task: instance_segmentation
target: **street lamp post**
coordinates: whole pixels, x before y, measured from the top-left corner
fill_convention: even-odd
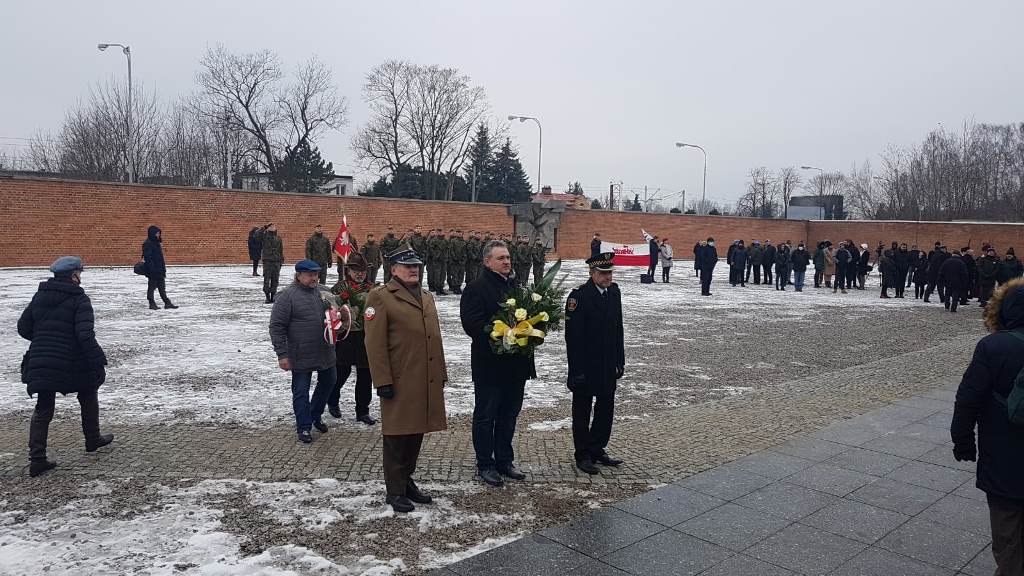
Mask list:
[[[97,46],[100,51],[104,51],[109,47],[114,46],[121,47],[123,52],[127,59],[128,85],[127,129],[128,171],[129,169],[128,180],[129,184],[134,182],[134,159],[132,142],[132,111],[133,107],[132,90],[132,74],[131,55],[130,46],[116,43],[100,43]]]
[[[691,144],[680,142],[676,142],[676,147],[681,148],[690,147],[699,149],[703,153],[704,159],[702,194],[702,200],[699,213],[704,213],[706,210],[706,184],[707,162],[707,155],[705,150],[700,145]]]
[[[819,171],[819,198],[821,202],[824,202],[823,197],[824,196],[823,191],[824,181],[823,176],[824,172],[821,168],[810,166],[801,166],[801,170],[815,170]],[[825,207],[823,205],[822,208],[823,212],[822,216],[824,217],[824,211]],[[833,213],[833,220],[835,215]]]
[[[541,124],[537,118],[533,117],[509,115],[508,120],[510,121],[518,119],[521,123],[530,120],[534,121],[537,124],[539,133],[538,156],[537,194],[541,194],[541,171],[542,149],[542,128]]]

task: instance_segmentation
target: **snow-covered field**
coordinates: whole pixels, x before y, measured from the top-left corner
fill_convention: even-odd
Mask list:
[[[148,311],[145,299],[145,279],[124,268],[87,268],[82,282],[97,312],[97,335],[109,358],[108,376],[101,395],[105,421],[122,423],[184,421],[232,423],[259,426],[291,419],[289,377],[278,369],[269,340],[267,325],[271,306],[262,303],[261,278],[253,278],[244,266],[171,267],[167,281],[169,295],[181,309]],[[798,339],[803,327],[826,325],[838,318],[849,320],[886,315],[890,311],[904,314],[927,305],[914,300],[879,300],[874,289],[835,296],[829,289],[779,292],[767,286],[729,287],[724,265],[716,275],[712,298],[701,297],[690,263],[678,262],[671,284],[639,285],[639,267],[616,271],[624,299],[627,346],[627,374],[621,385],[623,416],[645,414],[648,408],[642,399],[671,385],[671,397],[661,399],[657,406],[669,406],[740,393],[752,385],[737,373],[723,372],[708,355],[745,339],[773,335],[782,330]],[[42,269],[0,269],[0,415],[31,408],[17,377],[19,361],[28,344],[16,333],[16,321],[39,283],[50,275]],[[445,396],[450,415],[471,413],[473,400],[469,361],[469,337],[463,333],[458,316],[458,295],[438,298],[450,383]],[[542,347],[537,357],[538,378],[527,383],[524,408],[552,408],[567,400],[564,339],[557,333]],[[746,373],[779,369],[770,354],[752,350],[733,368]],[[585,281],[587,269],[581,261],[566,262],[567,288]],[[556,429],[565,425],[561,417],[535,425],[540,429]],[[788,370],[811,370],[816,363],[787,362]],[[70,403],[58,403],[58,409],[78,409]],[[343,402],[352,403],[351,393],[342,393]],[[662,371],[654,377],[652,367]]]

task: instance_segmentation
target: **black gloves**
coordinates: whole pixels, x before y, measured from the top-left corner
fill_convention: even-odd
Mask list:
[[[376,392],[378,396],[383,399],[392,399],[394,396],[394,389],[392,385],[387,385],[376,388]]]
[[[615,369],[615,375],[616,379],[620,379],[623,377],[624,373],[624,366],[617,366]]]
[[[969,444],[964,444],[954,445],[953,454],[956,461],[976,461],[976,447],[973,442]]]
[[[584,387],[585,385],[585,375],[570,375],[567,379],[567,386],[570,391],[575,391]]]

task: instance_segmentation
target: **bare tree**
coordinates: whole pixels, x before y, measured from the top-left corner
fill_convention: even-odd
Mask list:
[[[778,188],[778,194],[781,198],[783,210],[783,218],[788,218],[788,207],[793,194],[803,181],[800,173],[795,167],[790,166],[781,169],[776,177],[775,181]]]
[[[779,188],[777,178],[765,167],[759,167],[750,170],[746,193],[737,200],[735,210],[737,215],[744,215],[763,218],[774,218],[778,212],[778,198]]]
[[[371,121],[357,131],[352,142],[355,158],[368,170],[380,172],[388,171],[396,181],[400,174],[399,167],[407,163],[414,153],[411,141],[403,126],[403,120],[408,113],[410,103],[409,94],[410,84],[415,73],[415,66],[405,61],[389,60],[375,67],[367,74],[363,89],[363,99],[370,107]]]
[[[196,76],[202,92],[199,109],[213,124],[227,119],[228,129],[248,133],[255,145],[259,165],[270,173],[276,190],[281,188],[280,163],[285,151],[305,141],[312,143],[327,129],[337,129],[344,125],[347,103],[337,92],[330,70],[316,59],[312,59],[298,70],[294,84],[282,87],[284,73],[278,57],[274,52],[267,50],[246,54],[232,54],[220,45],[208,50],[201,61],[202,70]]]

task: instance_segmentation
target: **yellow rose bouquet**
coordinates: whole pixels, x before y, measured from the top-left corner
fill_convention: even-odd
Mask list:
[[[548,332],[559,330],[563,319],[563,304],[565,291],[561,288],[566,276],[554,282],[561,268],[561,260],[558,260],[535,286],[521,286],[509,292],[506,301],[500,304],[500,308],[491,321],[484,329],[489,336],[492,349],[496,354],[518,354],[532,357],[535,348],[543,343]]]

